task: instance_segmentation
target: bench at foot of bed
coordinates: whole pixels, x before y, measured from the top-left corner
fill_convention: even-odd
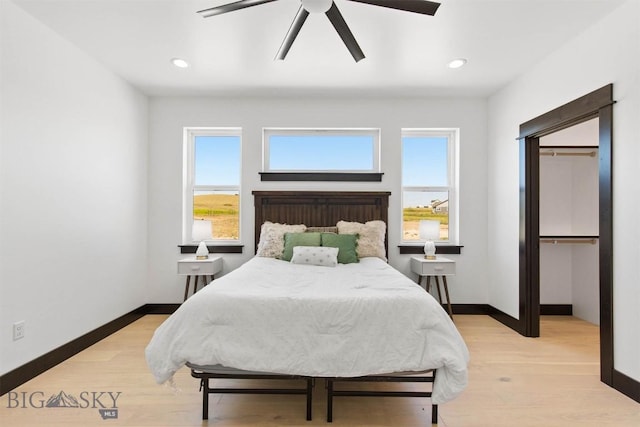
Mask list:
[[[326,378],[327,398],[327,422],[332,422],[333,418],[333,398],[339,396],[379,397],[432,397],[432,391],[390,391],[368,390],[344,390],[346,389],[335,390],[334,386],[336,383],[361,382],[391,382],[414,383],[433,383],[435,378],[435,371],[430,371],[431,375],[423,376],[414,376],[382,375],[348,378]],[[438,405],[432,404],[432,409],[431,420],[432,424],[437,424],[438,414]]]
[[[219,366],[210,367],[187,364],[191,369],[191,373],[192,377],[200,379],[200,389],[202,392],[202,420],[208,420],[209,394],[286,394],[293,395],[297,394],[306,396],[306,421],[312,420],[312,393],[314,381],[313,377],[307,377],[292,375],[281,375],[237,370]],[[251,380],[255,379],[266,380],[300,380],[304,381],[304,388],[228,388],[210,387],[209,379],[230,379]]]

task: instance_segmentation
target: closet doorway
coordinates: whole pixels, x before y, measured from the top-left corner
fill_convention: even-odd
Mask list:
[[[561,282],[561,276],[579,278],[584,275],[597,282],[592,290],[583,289],[586,295],[579,294],[586,300],[579,303],[582,314],[596,320],[600,327],[600,353],[601,381],[612,386],[613,364],[613,347],[612,190],[612,150],[613,86],[610,84],[520,125],[520,214],[519,263],[519,309],[518,330],[523,336],[536,337],[540,335],[540,317],[541,301],[547,304],[549,298],[567,299],[574,290],[550,289],[546,284],[554,274],[552,281]],[[587,135],[591,130],[598,133],[593,140],[567,142],[566,136],[584,131]],[[566,192],[548,193],[549,188],[560,190],[578,187],[581,197],[568,196]],[[558,269],[552,274],[545,270],[549,267]],[[587,266],[586,270],[579,270],[582,261]],[[564,160],[564,165],[549,160]],[[576,283],[576,289],[584,283]],[[546,282],[541,288],[541,280]]]
[[[571,315],[599,326],[599,237],[598,158],[599,144],[598,119],[594,118],[540,138],[539,179],[539,227],[540,311],[541,315]]]

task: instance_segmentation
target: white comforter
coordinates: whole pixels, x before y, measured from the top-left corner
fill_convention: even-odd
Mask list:
[[[447,314],[431,296],[408,278],[377,258],[363,258],[360,263],[327,267],[299,265],[269,258],[255,257],[240,268],[216,280],[190,298],[156,330],[146,349],[147,362],[157,382],[164,383],[187,362],[199,365],[221,365],[244,370],[318,377],[348,377],[410,371],[421,371],[438,368],[432,398],[434,403],[443,403],[454,398],[465,388],[467,381],[468,350],[462,338]]]

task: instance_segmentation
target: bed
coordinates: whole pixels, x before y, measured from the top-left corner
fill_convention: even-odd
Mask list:
[[[424,392],[382,392],[388,396],[429,396],[432,401],[432,422],[437,422],[437,404],[454,399],[467,385],[468,350],[447,313],[424,289],[386,263],[387,240],[386,225],[389,192],[254,192],[257,254],[264,255],[265,227],[269,224],[308,224],[316,226],[311,233],[333,238],[330,227],[348,224],[383,224],[383,236],[378,235],[374,254],[358,253],[357,262],[309,265],[299,254],[308,254],[314,248],[294,246],[290,261],[267,256],[255,256],[241,267],[223,276],[191,297],[157,329],[146,350],[147,363],[158,383],[169,381],[177,370],[187,365],[195,378],[200,378],[203,391],[203,419],[208,418],[208,393],[227,392],[305,394],[307,419],[311,419],[311,393],[315,379],[325,379],[327,387],[327,422],[333,419],[333,397],[348,395],[368,396],[378,393],[334,388],[338,381],[369,381],[432,382],[432,390]],[[209,380],[218,378],[254,378],[300,380],[303,384],[300,388],[248,389],[210,388]],[[328,248],[319,252],[330,254],[345,252],[342,246],[339,251]],[[306,227],[287,234],[287,238],[295,235],[307,233]],[[361,233],[355,238],[365,241]]]

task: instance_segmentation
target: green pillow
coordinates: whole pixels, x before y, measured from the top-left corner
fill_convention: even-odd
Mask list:
[[[346,234],[322,233],[322,246],[329,247],[339,248],[338,257],[338,263],[346,264],[360,262],[356,251],[358,236],[357,234]]]
[[[292,257],[293,253],[293,247],[298,246],[321,246],[321,235],[319,232],[297,233],[288,233],[290,232],[284,234],[284,248],[283,253],[281,259],[283,260],[290,261]]]

